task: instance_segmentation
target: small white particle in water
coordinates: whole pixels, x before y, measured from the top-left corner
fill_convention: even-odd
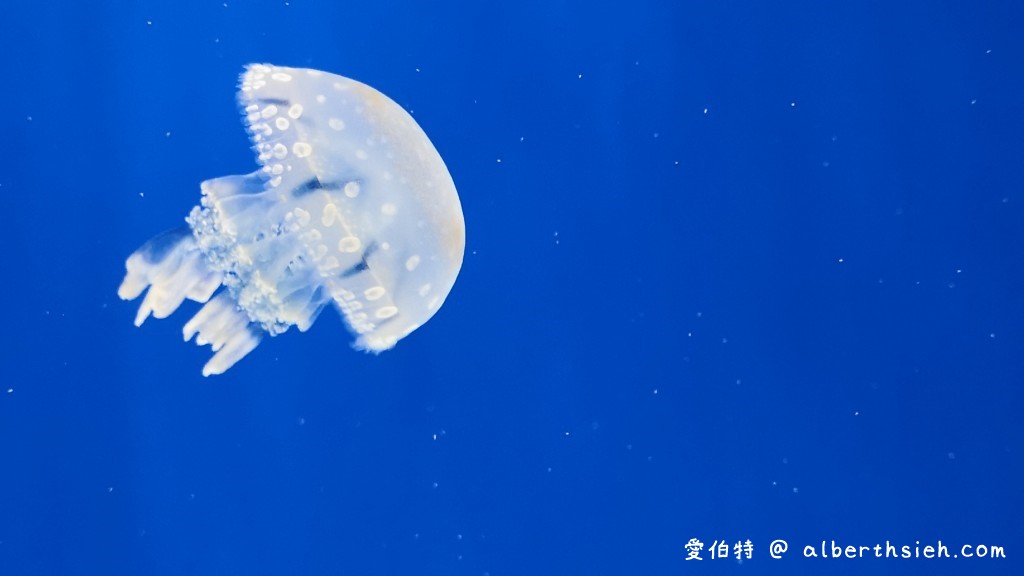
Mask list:
[[[140,192],[139,194],[140,198],[143,198],[144,196],[144,192]]]
[[[14,388],[8,388],[7,391],[8,394],[12,394],[14,392]]]
[[[989,336],[990,339],[994,339],[995,338],[995,334],[994,333],[990,333]]]
[[[169,137],[171,136],[171,132],[169,131],[168,131],[165,133],[165,137]]]
[[[709,109],[705,107],[703,110],[703,112],[706,116],[709,113]]]
[[[796,106],[796,102],[794,101],[790,103],[791,108]]]
[[[838,261],[838,263],[843,263],[844,261],[844,259],[843,258],[839,258]]]
[[[583,74],[582,76],[581,72],[579,75],[578,73],[578,79],[582,79]]]
[[[976,99],[972,99],[970,103],[972,104],[970,105],[972,105],[976,104],[977,100]]]
[[[496,162],[499,163],[503,162],[502,161],[501,158],[497,158]]]
[[[148,26],[150,26],[154,23],[150,20],[147,20],[146,22]]]

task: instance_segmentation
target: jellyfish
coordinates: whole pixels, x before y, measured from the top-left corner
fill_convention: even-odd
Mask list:
[[[211,346],[214,353],[202,370],[204,376],[223,373],[257,347],[264,335],[277,336],[294,326],[301,332],[308,330],[326,305],[333,305],[354,337],[354,348],[376,353],[389,349],[432,317],[440,308],[452,288],[462,264],[465,244],[464,217],[455,185],[439,153],[413,118],[386,95],[358,81],[316,70],[253,63],[243,72],[237,97],[259,166],[253,173],[213,178],[201,183],[202,200],[185,219],[186,225],[157,235],[129,256],[118,296],[129,301],[145,293],[134,322],[139,327],[150,315],[165,319],[187,299],[204,304],[183,328],[184,339]]]

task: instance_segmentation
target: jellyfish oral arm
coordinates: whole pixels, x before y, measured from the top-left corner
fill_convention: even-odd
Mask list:
[[[187,299],[206,304],[185,326],[184,335],[186,342],[196,335],[197,345],[210,344],[216,355],[203,367],[203,376],[223,373],[257,346],[262,333],[251,326],[248,316],[224,293],[210,300],[222,283],[224,274],[211,268],[188,227],[183,227],[162,233],[145,244],[129,257],[126,263],[127,273],[117,293],[124,300],[132,300],[146,292],[135,319],[135,326],[141,326],[151,314],[158,319],[168,317]]]

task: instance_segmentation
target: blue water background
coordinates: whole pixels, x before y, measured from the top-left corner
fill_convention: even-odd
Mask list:
[[[1015,2],[365,2],[228,0],[204,2],[5,2],[0,9],[0,94],[3,336],[0,361],[0,575],[328,574],[332,575],[1023,574],[1024,393],[1024,6]],[[377,357],[355,352],[337,314],[325,312],[310,332],[269,339],[221,378],[200,377],[209,351],[181,341],[180,329],[199,305],[190,302],[169,319],[132,326],[137,305],[116,298],[126,256],[150,236],[178,224],[199,198],[199,181],[256,167],[233,98],[238,75],[249,61],[319,68],[367,82],[412,111],[443,156],[460,191],[469,234],[463,273],[439,315],[392,350]],[[1007,559],[805,559],[801,550],[833,540],[844,545],[1004,545]],[[710,559],[711,543],[748,540],[755,546],[750,560]],[[704,542],[703,561],[685,561],[689,539]],[[790,543],[783,560],[767,557],[773,539]]]

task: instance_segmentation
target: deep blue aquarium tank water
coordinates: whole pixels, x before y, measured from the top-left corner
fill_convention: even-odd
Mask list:
[[[0,45],[7,56],[0,95],[5,325],[0,372],[0,575],[331,575],[1024,574],[1024,422],[1024,6],[1011,2],[373,2],[188,0],[184,2],[6,2],[0,9]]]

